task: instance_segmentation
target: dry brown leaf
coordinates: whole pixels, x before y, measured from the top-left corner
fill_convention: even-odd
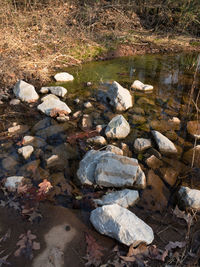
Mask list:
[[[39,194],[44,194],[48,193],[51,188],[53,187],[50,182],[46,179],[44,179],[43,182],[38,185],[40,187],[39,190]]]

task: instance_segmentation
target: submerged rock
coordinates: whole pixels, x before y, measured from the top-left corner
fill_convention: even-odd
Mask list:
[[[173,153],[177,153],[177,149],[173,143],[166,137],[159,132],[154,130],[153,129],[152,133],[157,144],[161,153],[166,154]]]
[[[115,81],[110,85],[109,84],[109,88],[107,92],[107,96],[110,100],[110,104],[115,107],[116,110],[120,111],[124,111],[133,106],[132,96],[131,95],[129,91],[121,86],[120,84]]]
[[[200,122],[198,121],[189,121],[187,124],[187,129],[188,133],[194,137],[194,138],[199,139],[200,139]]]
[[[124,190],[112,192],[105,195],[100,199],[97,199],[93,201],[98,205],[102,206],[103,205],[117,204],[125,208],[127,208],[130,206],[134,205],[139,198],[139,194],[137,190],[124,189]]]
[[[25,125],[18,125],[8,128],[8,133],[13,134],[22,134],[28,131],[29,130],[29,126]]]
[[[152,91],[153,90],[153,86],[152,85],[144,84],[140,81],[139,80],[135,80],[133,84],[132,83],[131,88],[143,91]]]
[[[180,204],[184,206],[184,208],[190,208],[199,211],[200,209],[200,190],[192,189],[188,188],[190,187],[185,187],[183,186],[179,189],[178,194],[180,198]]]
[[[24,159],[28,159],[31,155],[33,153],[34,149],[31,145],[26,145],[28,146],[25,146],[21,148],[18,149],[18,153],[22,155],[24,158]]]
[[[66,114],[66,115],[70,113],[71,113],[71,109],[63,102],[57,99],[54,99],[50,98],[52,99],[48,99],[44,101],[44,102],[37,106],[38,110],[39,110],[49,116],[51,115],[51,113],[55,111],[59,113],[60,112],[62,112]]]
[[[97,208],[91,212],[90,219],[91,222],[97,231],[101,232],[100,233],[108,236],[114,238],[120,242],[128,246],[132,245],[135,246],[142,242],[149,244],[153,241],[154,237],[153,231],[150,226],[149,226],[140,219],[133,213],[117,204],[107,205]]]
[[[35,136],[24,136],[23,140],[22,141],[23,145],[30,145],[37,148],[44,147],[46,144],[45,140],[39,137]]]
[[[137,138],[134,143],[134,146],[135,150],[139,151],[140,152],[145,150],[151,147],[151,140],[149,139],[141,138]]]
[[[110,121],[106,128],[105,133],[108,138],[115,138],[119,139],[124,138],[130,133],[130,128],[129,124],[126,120],[122,115],[117,115]]]
[[[23,176],[13,176],[6,178],[4,186],[10,191],[12,192],[16,191],[19,185],[21,185],[24,178]]]
[[[7,157],[2,160],[2,166],[5,170],[9,171],[14,169],[18,163],[14,157],[10,156]]]
[[[47,92],[47,94],[50,90],[51,94],[61,97],[64,97],[67,93],[67,89],[63,87],[59,86],[51,86],[49,87],[42,87],[40,91],[40,92],[44,93],[42,92]]]
[[[29,103],[37,101],[39,98],[39,96],[35,90],[34,86],[23,81],[24,80],[19,80],[16,84],[13,90],[14,93],[16,97],[17,97],[21,100]]]
[[[74,77],[70,74],[66,72],[61,72],[63,73],[57,73],[54,77],[56,81],[66,82],[67,81],[73,81],[74,79]]]
[[[122,187],[127,186],[139,188],[144,188],[146,185],[146,180],[145,176],[138,163],[137,159],[130,158],[122,156],[106,151],[100,151],[90,150],[81,161],[78,170],[77,175],[81,183],[91,185],[95,183],[101,186],[108,187]]]

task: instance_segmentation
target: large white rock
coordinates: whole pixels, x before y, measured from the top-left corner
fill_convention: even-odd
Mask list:
[[[24,159],[28,159],[31,155],[33,153],[34,149],[31,145],[26,145],[28,146],[23,146],[23,147],[18,149],[18,153],[22,155],[24,158]]]
[[[186,208],[191,208],[199,211],[200,209],[200,190],[192,189],[188,188],[190,187],[185,187],[183,186],[179,189],[178,193],[180,197],[180,201],[185,207]]]
[[[134,205],[139,198],[139,194],[137,190],[124,189],[124,190],[112,192],[105,195],[100,199],[95,199],[94,202],[98,205],[102,206],[103,205],[117,204],[125,208],[127,208],[130,206]]]
[[[13,91],[16,97],[23,101],[30,103],[33,102],[37,101],[39,98],[39,96],[35,90],[34,86],[23,81],[24,80],[19,80],[15,85]]]
[[[140,81],[139,80],[135,80],[133,84],[132,83],[131,88],[138,90],[145,91],[151,91],[153,90],[153,86],[152,85],[144,84]]]
[[[22,176],[12,176],[7,178],[6,178],[4,186],[10,191],[12,192],[16,191],[18,187],[22,182],[22,180],[25,178]]]
[[[50,91],[52,94],[60,97],[64,97],[67,93],[67,89],[61,86],[52,86],[48,87],[42,87],[40,91],[42,92],[46,92]]]
[[[166,154],[173,153],[177,153],[177,150],[174,144],[166,137],[159,132],[154,130],[153,129],[152,133],[157,144],[161,153]]]
[[[56,81],[66,82],[69,81],[73,81],[74,79],[74,77],[70,74],[66,72],[61,72],[63,73],[57,73],[54,77]]]
[[[101,151],[90,150],[84,157],[80,162],[78,171],[77,172],[77,176],[81,183],[91,185],[96,183],[101,186],[110,187],[121,187],[128,186],[138,188],[145,188],[146,184],[146,178],[138,163],[137,159],[130,158],[122,156],[106,151]]]
[[[55,99],[48,99],[42,103],[41,104],[37,106],[38,110],[39,110],[49,116],[51,112],[51,111],[56,110],[64,112],[67,114],[69,114],[71,111],[71,109],[63,102],[59,100]]]
[[[109,86],[108,92],[107,90],[107,96],[110,100],[110,104],[115,107],[116,110],[120,111],[124,111],[133,106],[133,104],[132,97],[129,91],[121,86],[120,84],[115,81]]]
[[[56,99],[56,100],[60,100],[56,95],[52,94],[47,94],[47,95],[41,98],[41,102],[48,101],[52,100],[52,101]]]
[[[106,187],[123,187],[127,186],[139,188],[145,188],[146,184],[146,180],[145,176],[138,163],[137,159],[131,158],[110,153],[111,154],[106,154],[101,156],[98,160],[95,171],[95,180],[98,185]]]
[[[126,120],[122,115],[117,115],[110,121],[106,128],[105,133],[108,138],[115,138],[119,139],[124,138],[130,133],[130,128],[129,124]]]
[[[151,147],[151,140],[149,139],[141,138],[137,138],[134,143],[134,146],[135,150],[139,151],[143,151]]]
[[[135,246],[142,242],[149,244],[153,241],[154,237],[153,231],[151,227],[146,224],[145,222],[138,218],[135,214],[128,210],[122,207],[117,204],[107,205],[97,208],[91,212],[90,219],[91,222],[97,231],[101,232],[100,233],[108,236],[114,238],[120,242],[128,246],[132,245]]]

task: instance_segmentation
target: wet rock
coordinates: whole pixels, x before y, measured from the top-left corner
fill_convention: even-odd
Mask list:
[[[149,156],[153,155],[159,159],[162,159],[162,157],[160,153],[161,152],[159,152],[154,148],[151,147],[151,148],[146,151],[148,156]]]
[[[11,105],[18,105],[22,102],[18,99],[13,99],[8,103]]]
[[[42,102],[47,101],[53,100],[57,99],[55,100],[60,100],[58,97],[53,94],[49,94],[41,98],[41,100]]]
[[[73,81],[74,79],[74,77],[70,74],[66,72],[61,72],[63,73],[57,73],[54,77],[56,81],[65,82],[69,81]]]
[[[77,159],[78,155],[77,149],[73,146],[72,146],[68,143],[64,143],[62,144],[57,146],[52,149],[52,153],[58,155],[61,161],[62,159],[63,163],[64,165],[66,161],[67,163],[67,160],[72,159]]]
[[[166,168],[162,167],[164,168],[160,168],[160,172],[162,173],[163,177],[163,178],[170,186],[174,186],[176,182],[178,174],[180,173],[174,169],[169,167]]]
[[[187,124],[187,130],[190,135],[197,139],[200,139],[200,122],[198,121],[189,121]]]
[[[18,149],[18,153],[22,155],[23,156],[25,160],[29,158],[33,152],[34,150],[34,148],[30,145],[26,145],[28,146],[25,146],[21,148]]]
[[[104,205],[117,204],[125,208],[128,208],[129,206],[133,206],[137,201],[139,198],[139,194],[137,190],[124,189],[124,190],[112,192],[105,195],[100,199],[95,199],[94,202],[98,205],[102,206]]]
[[[46,160],[46,164],[48,168],[51,167],[58,165],[59,161],[59,156],[57,155],[52,155],[47,159]]]
[[[177,153],[177,150],[174,144],[166,137],[159,132],[154,130],[153,129],[152,133],[157,144],[161,153],[165,154],[172,153]]]
[[[46,146],[46,144],[45,140],[39,137],[35,136],[24,136],[23,141],[22,139],[22,144],[26,146],[26,145],[30,145],[34,147],[38,148]]]
[[[24,80],[19,80],[16,84],[13,90],[15,96],[21,100],[29,103],[37,101],[39,98],[39,96],[35,90],[34,86],[23,81]]]
[[[130,133],[130,128],[129,124],[126,120],[122,115],[117,115],[111,120],[106,128],[105,133],[108,138],[115,138],[119,139],[124,138]]]
[[[142,124],[146,122],[146,121],[145,117],[144,117],[140,115],[134,115],[133,114],[132,119],[133,124]]]
[[[49,116],[50,116],[51,112],[53,112],[55,110],[59,112],[62,112],[66,114],[66,115],[70,113],[71,113],[71,109],[63,102],[57,99],[48,99],[44,101],[44,102],[37,106],[38,110],[39,110],[45,114]]]
[[[98,231],[102,234],[107,235],[118,240],[120,242],[128,246],[132,245],[135,246],[142,242],[149,244],[153,241],[154,235],[152,229],[140,219],[133,213],[126,209],[116,204],[111,205],[106,205],[102,207],[97,208],[91,212],[90,219],[91,222],[97,231]]]
[[[26,177],[30,177],[28,176],[33,175],[34,177],[35,173],[39,167],[40,163],[40,160],[38,159],[36,160],[34,160],[27,163],[20,167],[19,172],[18,170],[18,174],[23,176]]]
[[[91,102],[88,101],[84,103],[84,107],[86,108],[90,108],[93,107],[91,103]]]
[[[159,169],[163,164],[161,160],[160,160],[155,156],[154,155],[150,156],[148,159],[147,157],[146,164],[147,164],[149,168],[154,169]]]
[[[102,136],[97,136],[87,139],[87,142],[98,145],[105,145],[107,143],[105,138]]]
[[[81,128],[84,129],[91,129],[92,127],[92,119],[90,115],[86,114],[84,114],[81,122]]]
[[[140,152],[145,150],[151,147],[151,141],[150,139],[138,138],[137,138],[134,143],[134,146],[135,150],[139,151]]]
[[[191,189],[188,187],[181,186],[181,187],[178,192],[178,194],[180,198],[180,204],[186,208],[190,208],[199,211],[200,209],[200,190],[192,189]]]
[[[135,80],[131,86],[131,88],[138,90],[145,91],[151,91],[153,90],[153,86],[152,85],[144,84],[140,81],[139,80]]]
[[[103,155],[98,159],[98,161],[96,167],[94,177],[95,175],[95,180],[98,185],[106,187],[120,187],[129,186],[139,188],[145,188],[146,184],[146,180],[145,176],[138,163],[137,159],[125,157],[126,156],[121,156],[111,153]]]
[[[70,117],[69,119],[69,116],[63,115],[64,116],[60,116],[56,117],[56,120],[61,123],[63,123],[69,121]]]
[[[155,105],[154,101],[146,97],[140,97],[137,102],[138,105],[151,105],[151,106]]]
[[[24,179],[24,177],[22,176],[13,176],[6,178],[4,186],[11,192],[15,192],[17,190],[18,186],[22,184],[22,182]]]
[[[18,163],[12,156],[9,156],[7,157],[2,160],[2,166],[5,170],[10,171],[8,170],[13,170],[16,166]]]
[[[80,111],[76,111],[73,115],[72,117],[76,119],[77,118],[81,116],[82,112],[83,111],[78,110]]]
[[[49,118],[45,118],[41,120],[34,125],[32,129],[33,132],[36,132],[50,126],[51,124],[51,119]]]
[[[123,150],[122,150],[119,148],[113,145],[110,145],[106,146],[106,151],[108,151],[118,155],[123,155]]]
[[[36,132],[36,135],[46,140],[46,139],[50,137],[61,133],[67,130],[69,127],[68,123],[62,123],[64,124],[52,125],[44,129],[40,130]]]
[[[18,125],[8,128],[8,133],[13,134],[22,134],[28,131],[29,130],[29,126],[25,125]]]
[[[51,94],[61,97],[64,97],[67,93],[67,89],[63,87],[59,86],[51,86],[49,87],[42,87],[41,90],[43,91],[47,90],[51,92]]]
[[[193,164],[193,166],[199,168],[200,164],[200,145],[198,145],[190,149],[186,152],[183,155],[183,160],[188,163]]]
[[[121,86],[120,84],[115,81],[110,85],[109,84],[109,88],[107,92],[107,96],[110,100],[110,104],[115,107],[116,110],[120,111],[124,111],[133,106],[132,96],[131,95],[129,91]]]

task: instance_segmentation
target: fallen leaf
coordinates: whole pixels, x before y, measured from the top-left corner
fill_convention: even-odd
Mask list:
[[[50,182],[46,179],[44,179],[43,182],[38,185],[39,187],[39,192],[38,190],[39,194],[44,194],[44,195],[49,192],[49,190],[53,187]]]
[[[85,259],[87,260],[86,266],[90,266],[92,265],[97,266],[101,263],[101,259],[103,255],[102,251],[105,249],[99,245],[96,241],[90,234],[86,233],[85,235],[87,247],[86,255]]]
[[[187,213],[186,215],[185,211],[181,211],[178,207],[177,205],[173,211],[173,214],[177,217],[185,220],[188,225],[191,225],[192,223],[193,218],[191,214]]]
[[[184,241],[180,242],[178,241],[174,242],[170,241],[165,247],[166,250],[171,251],[173,249],[178,248],[182,248],[186,246],[186,242]]]

